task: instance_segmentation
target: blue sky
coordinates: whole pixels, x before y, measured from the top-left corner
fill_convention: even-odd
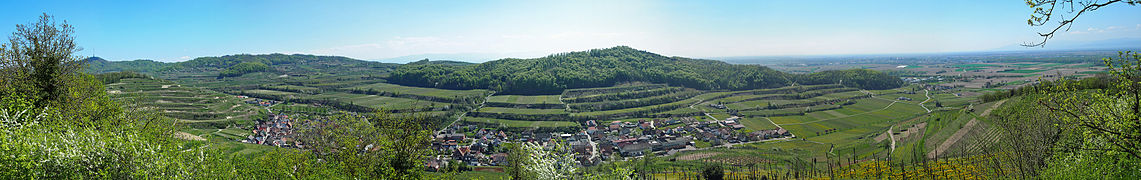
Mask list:
[[[234,54],[295,53],[346,56],[361,59],[378,59],[421,54],[479,54],[483,56],[524,57],[623,45],[671,56],[701,57],[921,53],[985,51],[1038,40],[1034,33],[1044,29],[1025,25],[1031,10],[1021,1],[969,0],[955,1],[335,1],[42,1],[0,1],[5,10],[0,12],[0,33],[10,34],[17,24],[30,23],[44,11],[76,26],[77,41],[84,50],[79,55],[94,55],[113,60],[151,59],[163,61],[182,61],[196,57]],[[1068,32],[1060,33],[1052,42],[1064,43],[1126,38],[1141,38],[1141,8],[1122,4],[1084,15]]]

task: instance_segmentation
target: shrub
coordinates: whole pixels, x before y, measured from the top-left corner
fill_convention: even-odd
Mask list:
[[[702,175],[705,179],[712,180],[722,180],[724,176],[723,166],[722,168],[720,165],[716,165],[710,164],[711,165],[707,165],[702,168]]]

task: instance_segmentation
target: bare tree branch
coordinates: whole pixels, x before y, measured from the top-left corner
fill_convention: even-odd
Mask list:
[[[1102,7],[1124,1],[1122,0],[1112,0],[1102,3],[1097,3],[1096,1],[1078,2],[1083,8],[1075,13],[1072,17],[1059,21],[1059,25],[1048,32],[1039,32],[1038,35],[1043,38],[1041,42],[1033,43],[1024,43],[1020,46],[1031,47],[1043,47],[1047,41],[1053,37],[1056,33],[1064,27],[1066,27],[1067,32],[1071,26],[1073,22],[1085,12],[1094,11]],[[1073,13],[1074,8],[1073,6],[1074,2],[1070,0],[1061,1],[1047,0],[1039,0],[1037,1],[1027,1],[1027,3],[1030,7],[1035,9],[1027,23],[1031,26],[1041,26],[1047,24],[1054,15],[1053,13],[1058,4],[1063,2],[1063,6],[1068,4],[1070,7],[1070,12]],[[1129,5],[1134,5],[1138,1],[1126,1]],[[1043,6],[1049,4],[1050,8],[1043,8]]]

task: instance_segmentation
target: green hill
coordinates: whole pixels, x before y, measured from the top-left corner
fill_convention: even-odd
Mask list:
[[[92,73],[98,73],[131,71],[160,76],[164,78],[183,77],[187,75],[193,75],[201,77],[235,77],[254,72],[272,72],[276,74],[301,75],[312,75],[320,73],[370,73],[377,74],[386,72],[390,69],[395,68],[398,64],[376,62],[359,60],[340,56],[323,56],[296,54],[289,55],[283,54],[266,54],[260,55],[241,54],[216,57],[200,57],[188,61],[172,63],[166,63],[148,60],[122,61],[109,61],[96,57],[86,59],[87,66],[86,71]]]
[[[503,59],[470,66],[457,66],[434,64],[412,64],[401,66],[388,77],[389,82],[405,85],[451,89],[489,89],[508,94],[559,94],[565,89],[601,87],[612,86],[618,83],[637,81],[667,84],[705,90],[742,90],[780,87],[792,84],[822,84],[837,83],[841,80],[853,79],[845,83],[857,87],[871,89],[887,89],[899,87],[903,83],[899,79],[874,71],[834,71],[805,75],[783,73],[761,65],[738,65],[717,61],[664,56],[624,46],[610,48],[556,54],[545,57],[530,59]]]
[[[166,63],[149,60],[118,61],[108,61],[99,57],[91,57],[84,60],[87,66],[86,70],[89,73],[95,74],[111,72],[122,72],[126,71],[141,72],[154,72],[168,67],[173,63]]]

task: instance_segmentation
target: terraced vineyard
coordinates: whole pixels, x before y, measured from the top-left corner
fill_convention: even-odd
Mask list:
[[[873,98],[872,92],[835,85],[796,86],[738,91],[701,91],[658,84],[635,84],[602,88],[570,89],[559,95],[524,96],[518,95],[504,95],[490,96],[485,106],[470,113],[463,119],[465,123],[499,127],[548,129],[558,127],[575,127],[587,120],[613,120],[646,119],[674,117],[691,117],[710,120],[723,120],[737,115],[747,131],[765,130],[784,127],[796,134],[815,134],[826,130],[832,132],[841,129],[852,129],[858,126],[869,129],[876,129],[882,127],[863,125],[911,117],[924,110],[916,102],[896,104],[885,98]],[[540,124],[524,123],[519,121],[545,122]],[[892,90],[890,94],[896,94],[905,90]],[[553,125],[548,122],[567,122]]]
[[[223,127],[237,121],[250,121],[256,115],[263,111],[262,109],[247,103],[237,97],[199,88],[187,87],[168,81],[150,79],[133,78],[124,79],[117,83],[107,85],[107,90],[114,100],[132,101],[137,108],[157,111],[165,116],[178,119],[182,122],[200,125]]]

